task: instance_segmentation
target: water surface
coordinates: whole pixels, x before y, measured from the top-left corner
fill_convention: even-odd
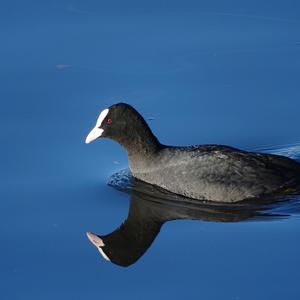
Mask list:
[[[147,119],[154,132],[164,144],[180,145],[214,143],[269,152],[279,151],[299,159],[300,61],[300,6],[294,1],[188,1],[153,1],[146,3],[135,1],[54,1],[47,3],[30,0],[3,3],[0,10],[1,36],[0,94],[1,98],[0,121],[1,126],[0,171],[1,192],[0,211],[1,268],[0,273],[1,299],[89,299],[96,296],[111,299],[187,298],[192,299],[300,299],[299,279],[300,275],[299,208],[297,195],[266,212],[284,217],[254,218],[238,222],[219,222],[203,220],[179,220],[165,223],[149,250],[134,264],[126,268],[104,261],[87,239],[84,232],[91,230],[104,235],[117,228],[126,218],[131,196],[108,186],[107,181],[112,174],[127,167],[126,152],[113,141],[103,140],[87,146],[83,141],[101,109],[116,102],[125,101],[136,107]]]

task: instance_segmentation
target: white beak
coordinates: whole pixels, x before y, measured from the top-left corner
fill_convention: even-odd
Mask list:
[[[104,109],[100,114],[98,118],[95,126],[90,132],[86,138],[85,143],[87,144],[100,137],[102,134],[104,130],[100,128],[103,121],[107,115],[109,111],[109,109]]]
[[[88,238],[96,247],[100,247],[104,246],[104,244],[101,238],[98,237],[98,236],[91,232],[88,232],[86,233]]]
[[[85,143],[87,144],[93,141],[101,136],[104,130],[100,128],[96,127],[94,127],[90,132],[86,138]]]

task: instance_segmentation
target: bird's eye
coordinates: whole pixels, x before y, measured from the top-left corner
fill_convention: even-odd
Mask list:
[[[107,119],[107,124],[110,125],[112,124],[112,119],[110,118]]]

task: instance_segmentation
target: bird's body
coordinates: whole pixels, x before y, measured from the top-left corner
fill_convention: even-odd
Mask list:
[[[152,159],[152,157],[141,160],[129,159],[129,165],[134,177],[149,183],[157,185],[172,192],[196,199],[200,199],[211,200],[219,202],[236,202],[245,199],[272,193],[294,185],[299,181],[300,167],[298,163],[286,157],[276,155],[248,152],[225,146],[217,145],[198,145],[200,146],[182,147],[162,147]]]
[[[100,136],[109,137],[118,142],[127,150],[130,168],[134,177],[144,181],[161,187],[169,191],[192,198],[220,202],[235,202],[276,192],[287,188],[296,186],[300,181],[300,164],[289,158],[277,155],[249,152],[226,146],[218,145],[205,145],[182,147],[177,147],[162,145],[154,135],[141,115],[133,108],[127,104],[121,103],[112,106],[101,113],[96,126],[87,137],[87,143]]]

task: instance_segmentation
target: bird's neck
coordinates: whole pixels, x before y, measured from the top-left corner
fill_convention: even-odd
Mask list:
[[[129,159],[145,159],[151,156],[162,148],[162,146],[151,130],[148,126],[144,127],[135,128],[127,132],[126,136],[122,136],[117,139],[117,143],[118,142],[127,150]]]

